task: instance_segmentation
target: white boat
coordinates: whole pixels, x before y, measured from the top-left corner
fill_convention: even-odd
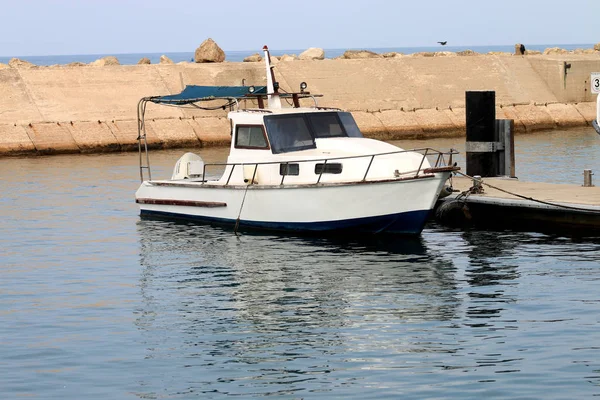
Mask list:
[[[376,233],[420,234],[451,172],[459,169],[452,165],[452,154],[430,149],[405,150],[388,143],[363,137],[351,114],[337,109],[318,107],[315,95],[308,93],[304,81],[298,93],[281,93],[275,80],[266,45],[264,49],[267,75],[267,87],[221,87],[187,86],[181,94],[143,98],[138,105],[138,115],[141,185],[135,195],[142,216],[153,216],[195,220],[207,223],[229,224],[237,229],[250,228],[302,232],[346,231]],[[153,181],[150,169],[144,119],[146,103],[181,105],[222,100],[232,110],[227,114],[231,124],[232,141],[227,163],[206,165],[198,155],[186,153],[177,161],[171,179]],[[240,109],[240,99],[257,102],[258,108]],[[312,98],[315,107],[300,107],[300,99]],[[215,179],[208,178],[218,170],[223,174]],[[282,101],[291,103],[292,107],[282,107]]]

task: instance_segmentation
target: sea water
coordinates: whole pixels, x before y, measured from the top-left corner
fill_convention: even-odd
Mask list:
[[[292,399],[425,399],[475,399],[490,398],[533,399],[581,399],[600,395],[600,238],[577,238],[556,234],[450,230],[431,222],[417,238],[388,237],[310,238],[271,234],[233,234],[232,230],[202,225],[141,219],[133,195],[139,184],[137,153],[0,158],[0,399],[208,399],[273,397]],[[582,182],[582,169],[600,170],[597,154],[600,138],[588,128],[516,137],[517,173],[521,179],[559,183]],[[167,177],[183,150],[151,151],[153,177]],[[463,139],[442,139],[425,142],[394,142],[402,147],[464,148]],[[209,162],[225,161],[227,149],[192,149]]]
[[[10,59],[14,57],[31,62],[36,65],[46,66],[51,65],[62,65],[74,62],[90,63],[100,58],[111,55],[116,56],[121,64],[126,65],[136,64],[141,58],[146,57],[150,59],[152,64],[158,63],[161,55],[165,55],[175,62],[193,61],[194,51],[186,52],[142,53],[112,54],[55,55],[33,56],[0,56],[0,63],[8,63]],[[505,52],[514,53],[514,45],[476,46],[456,46],[449,45],[445,46],[407,47],[375,48],[366,48],[377,53],[396,52],[407,54],[422,52],[451,51],[455,52],[469,49],[479,53],[498,52]],[[568,50],[593,48],[594,44],[549,44],[547,45],[528,45],[526,49],[542,51],[547,48],[558,47]],[[226,51],[226,61],[241,62],[244,58],[256,53],[262,54],[262,47],[253,50],[241,51]],[[270,53],[274,56],[280,56],[284,54],[294,54],[298,55],[307,49],[273,49]],[[326,59],[340,57],[347,49],[324,49]]]

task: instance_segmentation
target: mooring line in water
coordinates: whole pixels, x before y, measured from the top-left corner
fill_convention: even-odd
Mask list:
[[[600,211],[592,209],[564,205],[562,204],[557,204],[517,194],[500,188],[485,182],[482,178],[476,178],[468,175],[457,170],[456,173],[461,175],[481,184],[485,185],[491,188],[510,195],[527,200],[555,207],[595,213],[600,213]],[[475,185],[466,191],[461,193],[457,198],[462,196],[466,194],[465,201],[469,194],[477,194],[476,187]]]
[[[244,195],[241,204],[240,208],[234,229],[234,234],[239,237],[238,232],[238,231],[241,215],[245,200],[248,189],[254,182],[257,170],[258,164],[255,164],[255,166],[252,178],[245,188]]]

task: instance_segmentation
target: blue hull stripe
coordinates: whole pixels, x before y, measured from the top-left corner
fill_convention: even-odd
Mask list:
[[[270,222],[241,220],[239,224],[240,228],[280,231],[305,232],[334,232],[345,231],[369,233],[387,233],[416,235],[421,232],[429,216],[429,210],[423,210],[397,214],[351,219],[335,221],[311,222]],[[141,217],[159,217],[182,220],[189,220],[206,223],[211,223],[223,225],[235,225],[235,220],[201,216],[187,215],[157,211],[141,210]]]

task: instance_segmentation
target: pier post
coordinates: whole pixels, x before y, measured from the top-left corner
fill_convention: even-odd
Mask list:
[[[495,91],[466,91],[466,173],[471,176],[478,175],[485,177],[492,177],[498,175],[498,162],[496,152],[498,142],[495,137],[496,133],[495,124]]]
[[[515,169],[514,138],[513,131],[514,133],[514,120],[510,119],[497,119],[495,122],[495,140],[499,143],[497,156],[498,162],[498,175],[503,176],[507,176],[512,178],[516,178]]]

